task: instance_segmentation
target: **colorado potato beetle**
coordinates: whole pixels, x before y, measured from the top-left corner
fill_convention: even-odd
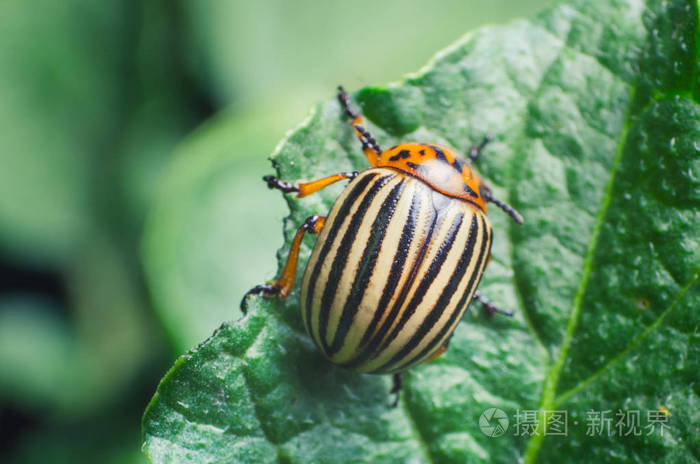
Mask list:
[[[486,214],[488,202],[494,203],[522,225],[522,218],[513,208],[496,199],[470,166],[490,139],[471,148],[468,159],[462,160],[450,149],[433,143],[403,143],[383,151],[366,128],[363,116],[354,109],[347,93],[339,86],[338,99],[358,138],[371,167],[361,172],[346,172],[295,185],[271,176],[263,177],[269,187],[304,197],[338,181],[348,179],[349,183],[332,207],[327,217],[312,215],[299,228],[294,238],[281,277],[273,283],[256,286],[246,294],[241,305],[244,312],[247,296],[260,293],[286,298],[294,285],[300,244],[305,233],[319,234],[302,279],[300,308],[306,330],[325,357],[334,364],[361,372],[394,374],[394,393],[400,389],[400,373],[415,365],[434,358],[446,350],[450,338],[472,298],[480,301],[489,312],[501,312],[476,291],[490,256],[493,230]]]

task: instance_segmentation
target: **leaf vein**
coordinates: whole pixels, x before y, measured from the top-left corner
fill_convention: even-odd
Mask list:
[[[556,390],[560,374],[568,355],[578,323],[584,296],[586,292],[593,265],[593,261],[602,229],[611,200],[617,172],[622,159],[628,135],[631,104],[624,119],[625,123],[621,132],[619,144],[611,165],[610,174],[594,226],[590,238],[583,265],[583,271],[574,298],[565,333],[558,353],[545,378],[540,410],[551,410],[554,406]],[[535,463],[538,454],[544,437],[543,433],[533,434],[526,447],[524,458],[524,463]],[[539,417],[539,430],[543,430],[545,418],[540,412]],[[634,86],[631,91],[632,96],[635,91]],[[633,102],[633,97],[628,100]]]
[[[630,342],[628,346],[613,357],[600,369],[567,391],[555,398],[554,403],[557,406],[566,401],[590,385],[603,375],[634,349],[647,337],[656,329],[661,325],[663,321],[683,298],[690,288],[697,283],[700,277],[700,269],[698,269],[696,276],[691,282],[681,289],[676,297],[654,322],[648,326]]]

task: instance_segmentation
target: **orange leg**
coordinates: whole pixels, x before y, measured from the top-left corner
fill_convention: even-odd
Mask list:
[[[263,177],[269,188],[273,188],[281,190],[284,193],[297,193],[296,197],[299,198],[312,194],[338,181],[346,179],[354,179],[358,174],[357,170],[353,172],[340,173],[332,175],[306,183],[300,183],[296,186],[290,183],[269,175]]]
[[[446,352],[449,346],[449,340],[444,344],[432,355],[424,362],[430,362],[434,360]]]
[[[302,240],[306,232],[317,234],[321,231],[325,223],[326,217],[314,215],[309,217],[298,229],[292,242],[287,260],[280,278],[271,284],[267,284],[257,285],[246,293],[243,298],[240,306],[243,313],[245,314],[247,310],[247,297],[250,295],[261,294],[270,296],[275,295],[282,299],[286,298],[289,294],[295,282],[298,262],[299,252]]]
[[[352,108],[350,98],[342,86],[338,86],[338,98],[345,111],[346,115],[353,119],[350,123],[362,144],[362,148],[370,164],[375,168],[378,163],[380,154],[383,152],[376,141],[365,127],[365,122],[363,116]]]

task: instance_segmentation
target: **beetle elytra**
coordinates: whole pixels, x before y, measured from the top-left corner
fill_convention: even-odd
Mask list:
[[[470,149],[469,158],[462,161],[451,149],[431,143],[406,143],[382,150],[366,128],[362,115],[355,111],[346,92],[339,86],[338,98],[360,142],[371,167],[363,171],[334,174],[311,182],[293,184],[270,176],[264,178],[269,187],[303,197],[343,179],[351,180],[326,216],[311,216],[299,228],[294,238],[281,277],[272,283],[256,286],[247,293],[241,305],[244,310],[248,295],[259,293],[286,298],[294,285],[300,244],[305,232],[319,235],[305,270],[301,286],[301,313],[307,331],[325,357],[335,364],[362,372],[395,374],[393,393],[400,388],[400,373],[445,351],[454,330],[472,299],[480,300],[489,312],[500,311],[475,291],[491,256],[492,228],[486,215],[487,203],[494,203],[521,225],[523,219],[513,208],[495,198],[470,166],[490,139]]]

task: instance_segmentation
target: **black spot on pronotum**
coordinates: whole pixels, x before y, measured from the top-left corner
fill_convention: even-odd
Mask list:
[[[460,160],[456,158],[450,163],[447,159],[446,155],[442,149],[434,145],[429,145],[435,152],[436,159],[448,164],[454,169],[460,173],[461,173],[463,168],[462,164]]]
[[[478,196],[476,192],[470,187],[465,183],[463,183],[463,190],[470,196],[476,198],[478,198]]]
[[[438,147],[434,145],[429,145],[435,152],[436,159],[437,159],[446,163],[448,163],[446,156],[443,151]]]
[[[397,161],[400,159],[406,159],[410,158],[411,154],[410,151],[406,150],[400,150],[399,153],[389,158],[390,161]]]

